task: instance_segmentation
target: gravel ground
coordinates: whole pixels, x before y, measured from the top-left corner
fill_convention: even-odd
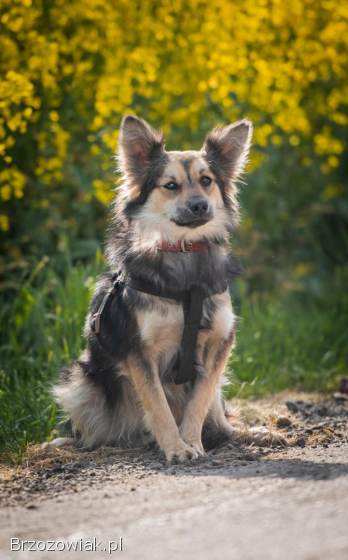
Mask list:
[[[262,425],[267,427],[272,435],[283,434],[288,446],[261,447],[244,443],[229,443],[195,462],[178,465],[167,465],[156,449],[138,449],[130,450],[107,448],[88,453],[69,448],[59,450],[30,448],[21,467],[3,466],[0,470],[0,558],[80,558],[109,558],[118,554],[129,559],[197,558],[213,560],[225,557],[234,560],[265,559],[344,560],[348,559],[348,398],[340,393],[326,400],[316,396],[283,394],[275,398],[261,401],[233,403],[231,421],[243,430],[247,427]],[[40,551],[10,552],[10,537],[22,540],[61,541],[57,547],[66,547],[66,541],[85,546],[84,552],[42,550],[53,545],[39,544]],[[109,554],[104,549],[119,547],[122,537],[122,549]],[[95,544],[88,542],[97,538],[97,551],[89,552]]]

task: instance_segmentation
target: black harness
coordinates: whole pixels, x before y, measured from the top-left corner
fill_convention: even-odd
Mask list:
[[[125,280],[121,280],[118,274],[112,277],[112,284],[105,294],[97,310],[93,315],[91,321],[91,329],[96,336],[100,344],[106,352],[110,353],[110,350],[106,346],[101,335],[102,324],[102,320],[113,297],[126,286],[146,294],[174,300],[183,305],[184,317],[184,327],[181,342],[181,352],[174,366],[171,381],[178,385],[188,382],[194,383],[197,376],[199,366],[196,362],[196,351],[198,334],[201,324],[204,300],[214,294],[208,294],[199,287],[195,286],[186,291],[179,291],[163,290],[156,288],[150,283],[142,279],[137,279],[129,277]],[[225,287],[219,293],[223,293],[227,288],[227,281]]]

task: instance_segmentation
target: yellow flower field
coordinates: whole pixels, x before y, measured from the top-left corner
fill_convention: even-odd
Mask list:
[[[76,142],[84,143],[87,159],[99,157],[99,171],[90,184],[94,196],[103,203],[109,202],[112,184],[110,154],[115,148],[120,117],[127,111],[136,112],[173,133],[174,140],[188,146],[197,133],[203,134],[209,126],[248,115],[256,124],[255,144],[262,148],[287,143],[301,151],[302,165],[311,166],[314,156],[319,156],[321,173],[330,175],[340,164],[346,145],[348,87],[348,3],[331,0],[252,0],[176,0],[144,1],[117,0],[55,0],[51,2],[24,0],[3,0],[1,4],[0,66],[1,70],[0,99],[0,195],[1,199],[0,228],[5,231],[12,228],[15,211],[26,196],[32,197],[32,190],[41,189],[33,197],[39,206],[50,200],[50,189],[65,184],[67,163]],[[19,199],[13,206],[11,199]]]

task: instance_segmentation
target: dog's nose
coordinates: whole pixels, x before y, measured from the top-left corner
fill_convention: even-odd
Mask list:
[[[193,214],[198,217],[202,217],[207,212],[209,207],[208,202],[206,199],[197,196],[190,199],[187,204],[189,209],[192,213]]]

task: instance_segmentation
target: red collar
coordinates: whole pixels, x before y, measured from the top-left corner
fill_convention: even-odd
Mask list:
[[[208,251],[209,247],[208,241],[201,241],[191,242],[182,240],[174,243],[169,242],[165,241],[160,242],[157,246],[157,250],[164,252],[184,252],[182,253],[191,252],[204,252]]]

